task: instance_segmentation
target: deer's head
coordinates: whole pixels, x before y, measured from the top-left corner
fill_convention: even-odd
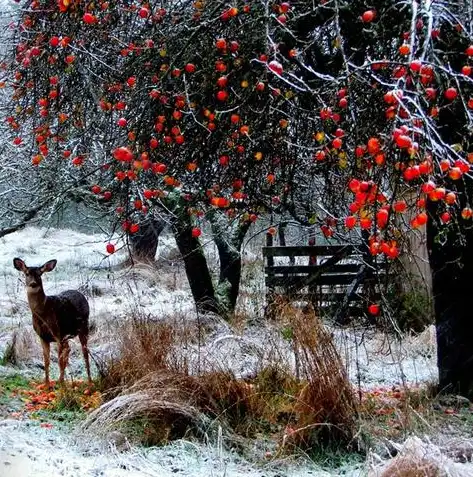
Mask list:
[[[43,273],[52,271],[55,267],[58,261],[54,259],[47,262],[39,267],[28,267],[22,259],[18,258],[14,258],[13,263],[14,267],[19,271],[23,272],[25,276],[25,284],[29,292],[34,292],[42,289],[42,279],[41,277]]]

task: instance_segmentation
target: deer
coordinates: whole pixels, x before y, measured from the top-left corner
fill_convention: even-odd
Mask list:
[[[25,284],[28,302],[32,315],[33,329],[39,337],[42,345],[45,376],[45,384],[48,390],[51,386],[49,377],[50,355],[50,347],[53,342],[57,343],[58,349],[58,357],[60,373],[58,382],[61,386],[64,382],[64,375],[68,362],[70,351],[69,340],[78,336],[80,341],[88,379],[89,386],[92,386],[89,358],[88,339],[91,328],[89,324],[89,305],[85,296],[77,290],[68,290],[56,295],[47,296],[43,288],[42,277],[43,273],[53,271],[57,263],[55,259],[48,261],[39,267],[28,267],[22,259],[14,257],[13,262],[14,268],[23,273],[25,277]]]

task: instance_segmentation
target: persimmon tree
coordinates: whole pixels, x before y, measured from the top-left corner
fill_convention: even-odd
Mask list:
[[[326,218],[321,230],[328,238],[348,229],[359,228],[367,233],[370,253],[374,257],[382,255],[394,261],[402,252],[408,230],[426,231],[433,279],[433,290],[437,332],[440,388],[457,391],[471,398],[473,394],[472,379],[473,330],[468,313],[468,284],[473,272],[471,258],[472,240],[471,125],[473,104],[471,75],[472,69],[471,6],[461,2],[410,2],[380,1],[371,3],[370,8],[363,2],[335,2],[331,9],[326,4],[313,12],[311,33],[319,31],[315,38],[330,41],[332,46],[316,47],[312,63],[308,54],[304,64],[318,78],[333,86],[320,95],[326,104],[319,109],[324,126],[316,134],[321,143],[315,154],[314,172],[321,169],[324,175],[323,186],[331,188],[318,196],[332,197],[331,210],[323,200],[313,205],[312,210]],[[348,210],[340,214],[345,196],[340,184],[349,191]],[[381,304],[372,303],[368,311],[377,316],[382,309]],[[321,175],[301,173],[306,182]],[[310,204],[305,204],[301,210],[311,211]],[[329,65],[324,71],[319,67]]]
[[[472,65],[471,7],[463,2],[426,2],[386,0],[337,0],[313,2],[246,1],[144,2],[103,1],[95,4],[70,0],[28,0],[22,3],[19,22],[15,31],[15,51],[5,71],[14,109],[8,119],[16,142],[30,153],[31,175],[50,174],[49,168],[81,185],[97,198],[110,204],[122,228],[130,234],[139,231],[141,217],[151,213],[167,215],[173,227],[179,249],[183,255],[194,297],[203,309],[221,310],[222,302],[231,310],[238,294],[241,243],[249,225],[263,213],[285,213],[307,225],[318,226],[327,239],[356,234],[364,238],[373,261],[382,256],[393,262],[408,251],[406,235],[409,231],[427,232],[434,290],[440,384],[470,397],[473,393],[473,328],[468,315],[468,284],[473,274],[471,154]],[[220,288],[215,289],[199,243],[203,219],[211,222],[221,259]],[[369,303],[368,311],[375,316],[383,312],[383,303]]]
[[[49,175],[51,167],[61,168],[64,174],[75,169],[74,179],[88,187],[102,201],[113,203],[125,231],[133,235],[140,230],[140,218],[157,210],[171,221],[185,263],[194,297],[203,309],[220,309],[221,297],[229,310],[235,306],[241,269],[240,249],[245,232],[274,192],[275,170],[286,167],[282,134],[287,126],[287,99],[277,86],[280,64],[269,60],[265,52],[269,50],[266,32],[270,18],[264,4],[253,10],[244,5],[240,17],[236,8],[222,12],[224,2],[209,5],[171,2],[166,9],[107,2],[95,10],[82,3],[31,2],[24,5],[17,36],[12,86],[16,112],[8,118],[17,136],[12,140],[20,147],[24,142],[25,130],[33,132],[32,167],[37,175]],[[211,221],[221,258],[220,289],[216,295],[198,239],[200,232],[199,221],[202,216]]]

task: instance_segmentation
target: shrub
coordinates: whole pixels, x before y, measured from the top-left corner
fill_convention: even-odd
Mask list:
[[[391,309],[391,313],[397,325],[401,331],[408,332],[421,332],[428,326],[433,323],[432,301],[428,293],[426,285],[415,279],[410,279],[404,276],[405,280],[402,286],[393,286],[387,295],[387,299]]]
[[[232,369],[221,364],[228,361],[225,356],[210,362],[202,356],[200,347],[194,346],[197,359],[204,364],[192,372],[182,349],[192,346],[194,334],[188,327],[156,321],[150,317],[135,317],[117,329],[118,355],[102,366],[102,387],[109,400],[91,414],[85,424],[86,428],[93,426],[98,430],[117,429],[126,430],[145,444],[160,444],[168,440],[192,436],[199,438],[214,438],[221,432],[232,445],[240,444],[243,438],[252,438],[262,434],[280,437],[281,450],[308,449],[335,443],[339,446],[349,444],[353,438],[356,409],[354,398],[348,378],[330,335],[312,310],[302,312],[287,304],[279,309],[277,326],[271,325],[272,338],[261,345],[266,355],[250,379],[238,378]],[[293,352],[297,355],[297,372],[291,364]],[[245,339],[236,341],[244,347]]]

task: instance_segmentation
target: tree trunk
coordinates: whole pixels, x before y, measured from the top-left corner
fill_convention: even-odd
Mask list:
[[[440,202],[428,201],[429,221],[427,225],[427,241],[432,277],[432,286],[437,336],[437,357],[439,372],[439,386],[441,391],[457,393],[473,400],[473,323],[471,309],[471,299],[473,272],[473,231],[470,221],[462,219],[459,211],[473,203],[473,181],[465,175],[462,181],[455,181],[458,205],[456,215],[452,209],[452,221],[447,225],[440,225],[438,217],[444,210]],[[466,130],[465,126],[468,122],[461,101],[452,107],[441,109],[438,120],[439,131],[444,141],[449,144],[461,143]],[[458,63],[451,68],[460,68],[462,59],[458,58]],[[451,183],[445,181],[444,186],[448,189]]]
[[[432,284],[437,335],[437,356],[439,372],[439,384],[440,390],[459,394],[473,400],[473,323],[471,309],[471,296],[473,269],[473,233],[469,229],[463,237],[463,243],[459,243],[458,235],[456,239],[450,233],[446,243],[439,241],[438,230],[433,222],[428,228],[428,243],[430,263],[432,271]]]
[[[244,238],[249,228],[250,223],[239,223],[229,227],[227,223],[226,230],[224,230],[219,220],[219,216],[211,213],[208,217],[212,225],[214,240],[218,250],[220,265],[219,278],[217,290],[217,296],[220,306],[228,313],[232,313],[235,309],[239,294],[242,265],[241,249]]]
[[[286,233],[285,235],[286,229],[286,225],[285,223],[281,223],[278,228],[278,233],[279,245],[281,246],[285,246],[287,245],[286,240]],[[295,265],[295,257],[291,256],[290,258],[289,256],[289,264],[291,265]]]
[[[194,300],[198,311],[202,313],[210,312],[217,313],[221,311],[216,298],[211,276],[204,253],[197,238],[192,237],[192,226],[189,219],[181,219],[176,220],[174,224],[174,233],[177,245],[184,261],[186,273]]]
[[[129,241],[130,241],[132,257],[138,261],[145,262],[153,262],[155,259],[159,238],[160,235],[168,223],[164,220],[159,218],[149,218],[140,223],[140,229],[138,233],[129,235]]]
[[[234,311],[239,293],[242,263],[240,249],[235,248],[220,236],[215,236],[215,241],[218,250],[220,263],[219,283],[217,292],[222,303],[225,307],[226,311],[230,313]]]
[[[266,287],[266,304],[265,308],[264,313],[265,318],[273,320],[275,316],[276,300],[276,294],[275,287],[271,285]],[[274,239],[273,235],[268,232],[266,234],[266,247],[270,247],[274,246]],[[274,257],[271,255],[266,257],[266,262],[265,266],[270,267],[274,267]]]

